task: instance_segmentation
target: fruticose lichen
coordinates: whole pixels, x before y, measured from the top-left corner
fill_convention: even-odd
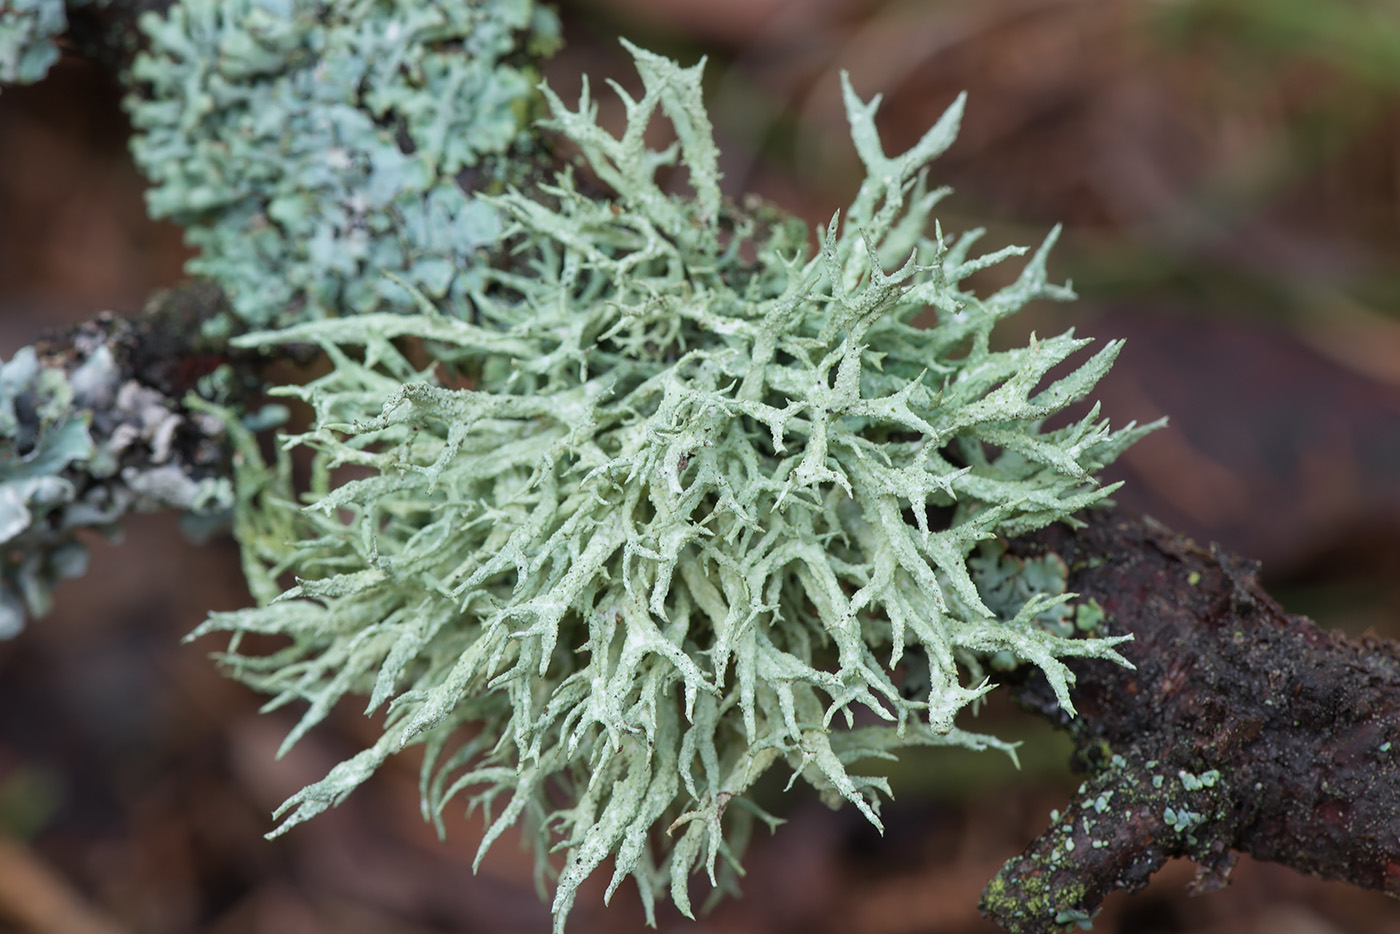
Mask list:
[[[131,327],[119,318],[98,319],[96,323],[73,334],[72,355],[60,360],[47,360],[33,347],[22,348],[8,361],[0,360],[0,639],[15,635],[28,615],[41,616],[50,608],[52,590],[59,579],[80,576],[87,566],[87,549],[77,534],[84,529],[114,535],[119,521],[127,512],[173,509],[201,518],[227,514],[233,506],[233,487],[221,473],[222,449],[210,439],[222,436],[222,425],[216,418],[181,411],[171,399],[134,378],[112,351],[122,343],[116,335]]]
[[[434,297],[459,301],[482,285],[479,255],[498,242],[503,224],[499,211],[471,193],[513,180],[526,161],[504,156],[526,139],[537,80],[527,62],[557,44],[558,24],[553,12],[531,0],[416,2],[412,0],[181,0],[163,17],[148,13],[141,21],[149,46],[131,68],[132,152],[154,185],[147,198],[151,216],[173,218],[200,252],[186,268],[221,285],[241,323],[258,327],[403,305],[409,296],[389,273]]]
[[[561,929],[581,881],[612,856],[611,891],[632,876],[648,913],[665,889],[688,915],[690,875],[703,866],[713,884],[728,885],[759,810],[744,795],[765,771],[780,764],[835,803],[847,799],[877,826],[885,781],[854,766],[917,745],[1010,746],[955,726],[955,716],[993,687],[979,674],[997,653],[1039,667],[1069,711],[1067,657],[1121,659],[1110,640],[1056,634],[1038,619],[1073,595],[1031,589],[1013,606],[980,589],[967,560],[978,544],[1065,520],[1111,493],[1092,476],[1148,428],[1110,431],[1096,410],[1053,430],[1042,423],[1088,393],[1120,350],[1116,341],[1053,379],[1047,375],[1088,343],[1068,333],[1009,350],[990,349],[995,324],[1033,300],[1073,297],[1046,277],[1047,240],[1012,284],[984,298],[967,291],[966,277],[1023,249],[972,255],[980,230],[946,239],[930,214],[946,190],[928,188],[925,165],[954,142],[962,99],[907,153],[886,156],[873,124],[877,105],[844,90],[855,146],[869,173],[849,209],[809,241],[805,228],[762,206],[739,210],[723,198],[699,72],[633,48],[646,93],[626,102],[627,130],[617,138],[600,128],[587,88],[574,111],[546,90],[553,128],[571,138],[613,198],[585,197],[567,170],[535,199],[513,192],[486,201],[514,252],[513,263],[452,280],[467,310],[418,296],[417,308],[318,321],[240,337],[244,347],[313,342],[325,349],[333,369],[307,385],[282,389],[314,407],[314,426],[285,442],[314,452],[313,487],[299,512],[287,485],[245,456],[239,525],[251,581],[266,605],[212,616],[196,634],[235,633],[224,660],[236,676],[275,696],[268,706],[309,702],[285,749],[349,694],[369,695],[367,713],[384,712],[383,738],[284,804],[281,832],[339,802],[399,749],[424,744],[423,813],[436,822],[457,796],[490,813],[481,852],[517,823],[534,838],[542,876],[551,850],[564,853],[552,910]],[[644,138],[658,110],[672,123],[677,143],[658,152]],[[242,652],[244,633],[276,634],[290,641],[267,656]],[[689,197],[665,191],[657,172],[679,164],[688,171]],[[273,599],[285,571],[298,582]],[[914,325],[931,308],[937,325]]]

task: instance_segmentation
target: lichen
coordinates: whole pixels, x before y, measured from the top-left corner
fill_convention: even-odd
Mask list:
[[[1178,776],[1184,790],[1189,792],[1198,791],[1204,788],[1212,788],[1220,778],[1220,772],[1214,768],[1196,775],[1184,770],[1179,771]]]
[[[994,539],[980,543],[968,562],[970,575],[986,606],[999,617],[1014,617],[1029,600],[1039,597],[1046,604],[1032,619],[1033,624],[1052,635],[1067,637],[1074,635],[1076,608],[1067,602],[1072,595],[1061,600],[1046,600],[1066,594],[1069,571],[1063,559],[1053,553],[1032,557],[1020,557],[1008,554],[1004,540]],[[995,671],[1009,671],[1021,665],[1021,659],[1012,652],[1004,650],[990,656],[986,663]],[[982,676],[981,658],[966,661],[975,677]]]
[[[36,548],[36,515],[73,503],[77,491],[64,473],[71,464],[90,458],[95,450],[85,422],[71,413],[72,389],[60,375],[41,366],[33,348],[23,348],[8,362],[0,361],[0,548],[4,549],[0,564],[0,639],[17,635],[27,615],[48,610],[51,590],[58,578],[79,576],[86,567],[86,553],[62,531]],[[15,403],[26,394],[31,400],[32,417],[23,421]]]
[[[26,84],[40,81],[61,56],[55,40],[68,26],[66,7],[105,6],[112,0],[10,0],[0,5],[0,85],[13,83]]]
[[[1074,609],[1074,622],[1075,628],[1084,633],[1097,633],[1107,618],[1103,608],[1096,599],[1091,598],[1087,601],[1076,605]]]
[[[628,124],[621,138],[600,129],[587,87],[574,110],[547,91],[553,128],[569,137],[614,198],[585,197],[566,170],[536,199],[514,191],[486,203],[504,219],[515,262],[469,279],[470,315],[432,303],[244,335],[241,346],[319,343],[333,368],[310,384],[280,390],[311,403],[314,426],[285,442],[314,453],[313,486],[298,513],[285,480],[243,457],[239,521],[250,577],[270,602],[241,612],[214,614],[196,634],[235,633],[224,660],[233,674],[274,696],[269,706],[309,703],[285,750],[349,694],[368,695],[367,712],[385,711],[383,738],[285,802],[278,834],[336,804],[405,745],[424,744],[423,813],[434,821],[459,796],[489,812],[480,854],[516,823],[535,840],[541,875],[553,850],[565,855],[552,909],[561,929],[581,882],[611,856],[616,867],[606,895],[632,876],[648,913],[666,889],[687,915],[692,872],[727,886],[755,819],[770,820],[744,794],[772,766],[858,808],[875,826],[886,783],[853,767],[916,745],[1011,746],[955,727],[954,716],[993,687],[977,671],[997,652],[1040,668],[1069,712],[1070,657],[1114,659],[1121,639],[1070,638],[1035,621],[1073,595],[1035,591],[995,610],[967,564],[978,543],[1064,521],[1110,494],[1092,475],[1147,429],[1110,432],[1096,410],[1053,431],[1042,422],[1086,395],[1119,351],[1116,341],[1052,379],[1047,374],[1089,343],[1068,333],[1010,350],[991,350],[992,328],[1031,300],[1073,296],[1046,276],[1047,240],[1013,284],[985,298],[966,290],[966,277],[1023,249],[972,255],[980,230],[946,239],[931,217],[945,190],[928,188],[926,164],[954,142],[962,99],[907,153],[886,156],[874,126],[875,107],[844,85],[853,138],[869,174],[849,209],[816,236],[770,209],[738,210],[724,200],[697,66],[688,69],[633,48],[646,92],[624,100]],[[246,653],[239,633],[280,634],[290,643],[267,657]],[[665,192],[657,172],[678,164],[688,170],[690,197]],[[646,130],[663,113],[677,141],[659,152],[646,146]],[[298,583],[272,600],[273,581],[287,571]],[[932,307],[937,327],[912,323]]]
[[[13,0],[0,6],[0,83],[31,83],[42,79],[59,57],[59,50],[53,40],[67,28],[64,0]]]
[[[146,197],[151,216],[171,218],[185,228],[187,241],[201,251],[186,268],[221,284],[242,323],[260,327],[405,304],[407,295],[388,272],[434,297],[460,303],[482,284],[482,257],[499,239],[503,224],[499,211],[471,193],[513,179],[525,162],[505,155],[523,143],[536,91],[529,59],[553,48],[559,32],[554,13],[530,0],[447,0],[441,3],[371,0],[181,0],[163,18],[149,13],[140,20],[150,45],[131,68],[132,152],[154,185]]]
[[[48,361],[33,347],[22,348],[8,361],[0,360],[0,639],[16,635],[27,616],[42,616],[51,606],[53,588],[60,579],[81,576],[87,565],[88,552],[78,533],[86,529],[113,535],[121,518],[129,512],[174,509],[198,518],[226,514],[234,505],[231,481],[217,474],[221,453],[216,443],[186,445],[192,437],[217,438],[223,429],[218,421],[184,412],[159,392],[133,378],[114,356],[112,333],[100,323],[75,335],[72,357]],[[113,329],[130,327],[116,319],[106,319]]]
[[[1013,931],[1039,931],[1045,929],[1047,921],[1064,926],[1060,930],[1091,929],[1092,914],[1073,906],[1082,905],[1087,894],[1087,886],[1056,876],[1048,870],[1012,880],[1006,870],[1017,862],[1014,858],[988,883],[983,892],[981,906],[984,914],[1011,922],[1007,927]]]

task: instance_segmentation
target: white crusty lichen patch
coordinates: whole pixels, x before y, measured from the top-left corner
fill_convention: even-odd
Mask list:
[[[1067,638],[1040,618],[1073,595],[1032,589],[1019,601],[990,556],[996,599],[980,591],[967,562],[978,543],[1063,521],[1110,493],[1092,475],[1148,429],[1109,430],[1096,411],[1051,431],[1041,422],[1087,394],[1120,350],[1116,341],[1052,379],[1047,374],[1089,343],[1068,333],[1009,350],[990,349],[993,327],[1032,300],[1072,297],[1046,278],[1047,239],[1011,286],[981,298],[964,286],[970,274],[1024,250],[972,254],[980,231],[945,238],[930,214],[945,190],[928,188],[925,165],[954,142],[962,99],[906,154],[886,156],[874,127],[875,106],[844,85],[852,133],[869,175],[848,210],[819,233],[814,251],[802,226],[762,208],[753,217],[724,202],[699,72],[634,48],[646,93],[626,101],[627,128],[619,139],[600,128],[587,89],[575,110],[548,93],[554,128],[572,139],[614,198],[585,197],[566,171],[538,201],[510,193],[491,203],[508,220],[513,267],[489,272],[464,319],[433,309],[314,322],[241,339],[246,346],[319,342],[334,368],[307,386],[284,389],[315,407],[315,427],[287,442],[315,452],[317,485],[298,515],[258,477],[240,523],[255,588],[271,597],[279,572],[294,572],[297,585],[259,608],[213,615],[200,631],[285,635],[291,643],[269,656],[241,654],[237,637],[224,659],[236,675],[275,696],[270,705],[310,703],[288,746],[351,693],[384,718],[383,738],[286,802],[280,832],[334,805],[405,745],[424,744],[423,811],[436,822],[457,796],[490,813],[482,851],[515,824],[534,839],[543,874],[551,851],[564,854],[552,908],[561,929],[580,883],[611,857],[612,884],[635,878],[648,913],[665,890],[687,914],[692,872],[727,886],[759,811],[745,793],[774,766],[857,808],[877,827],[885,780],[862,773],[859,762],[922,745],[1011,748],[955,726],[955,715],[992,688],[979,672],[999,652],[1042,669],[1068,711],[1069,657],[1120,659],[1113,639]],[[675,126],[676,146],[649,150],[644,131],[662,113]],[[656,173],[678,163],[688,169],[691,196],[668,194]],[[936,326],[913,323],[932,308]]]

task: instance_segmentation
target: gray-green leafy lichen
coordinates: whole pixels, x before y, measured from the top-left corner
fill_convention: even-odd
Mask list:
[[[150,44],[130,70],[134,158],[154,183],[147,200],[151,215],[175,219],[200,251],[187,268],[222,285],[242,323],[260,326],[375,310],[408,300],[390,272],[432,296],[459,302],[482,283],[480,255],[498,242],[503,224],[499,211],[463,189],[484,189],[512,177],[507,152],[523,140],[536,94],[527,60],[552,48],[559,30],[554,13],[530,0],[415,2],[411,0],[180,0],[162,18],[150,13],[141,20]]]
[[[59,57],[58,47],[53,40],[66,29],[67,23],[64,0],[12,0],[0,5],[0,83],[31,83],[42,79]]]
[[[874,126],[875,107],[844,86],[853,137],[869,174],[849,209],[810,241],[803,227],[761,210],[756,218],[724,202],[699,73],[634,48],[646,93],[626,101],[627,129],[619,139],[600,129],[588,91],[573,111],[547,91],[554,127],[573,140],[614,199],[586,198],[566,171],[536,201],[514,192],[492,200],[516,254],[512,268],[483,270],[466,319],[439,312],[422,296],[416,312],[317,321],[239,339],[248,346],[319,342],[334,368],[308,385],[282,390],[312,404],[314,427],[286,443],[313,451],[315,484],[299,514],[250,458],[240,525],[252,580],[270,598],[279,573],[295,573],[297,585],[259,608],[213,615],[197,634],[236,633],[223,659],[235,675],[275,696],[269,706],[310,703],[287,747],[349,694],[368,695],[368,713],[383,711],[384,737],[284,804],[281,832],[339,802],[397,750],[422,743],[424,814],[436,821],[458,795],[490,814],[481,852],[517,823],[536,841],[542,875],[553,850],[564,854],[552,910],[561,929],[581,881],[612,856],[615,869],[608,893],[632,876],[649,912],[665,890],[689,914],[688,880],[697,869],[726,886],[759,811],[744,795],[764,772],[779,764],[835,802],[848,800],[876,825],[885,782],[855,765],[918,745],[1009,746],[954,726],[957,713],[993,687],[978,673],[998,653],[1040,667],[1069,711],[1067,657],[1120,658],[1113,639],[1071,638],[1043,625],[1042,615],[1072,597],[1057,590],[980,589],[967,560],[980,543],[1065,520],[1109,494],[1092,476],[1147,429],[1109,430],[1096,411],[1051,431],[1041,423],[1088,393],[1120,349],[1116,342],[1054,379],[1046,374],[1088,343],[1069,333],[1000,352],[989,345],[995,324],[1034,299],[1072,297],[1046,277],[1047,241],[1012,284],[985,298],[966,290],[966,277],[1022,249],[972,255],[979,231],[946,240],[930,214],[945,191],[928,188],[925,165],[954,141],[961,100],[906,154],[886,156]],[[291,641],[268,656],[240,653],[239,633],[280,634]],[[643,137],[659,111],[673,123],[677,144],[655,152]],[[692,197],[667,193],[656,173],[677,163],[687,168]],[[913,324],[930,307],[938,325]]]
[[[113,351],[131,325],[110,316],[74,333],[70,356],[50,360],[33,347],[22,348],[8,361],[0,360],[0,639],[17,633],[27,616],[45,614],[58,579],[82,575],[88,554],[77,533],[89,529],[112,535],[127,512],[175,509],[202,518],[226,513],[234,506],[231,482],[222,475],[222,423],[212,417],[182,411],[174,400],[134,378]]]
[[[55,39],[68,28],[66,7],[105,6],[112,0],[7,0],[0,4],[0,85],[11,83],[25,84],[41,81],[61,55]]]
[[[59,578],[79,576],[86,567],[86,553],[62,529],[41,543],[35,515],[72,505],[77,491],[65,474],[71,465],[88,460],[95,451],[86,423],[72,414],[72,388],[60,372],[41,367],[33,348],[23,348],[8,362],[0,361],[0,544],[5,550],[0,566],[0,637],[7,638],[18,633],[28,613],[44,613],[50,604],[50,590]],[[22,422],[16,403],[27,396],[32,416]]]

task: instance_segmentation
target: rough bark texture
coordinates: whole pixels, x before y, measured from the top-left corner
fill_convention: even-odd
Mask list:
[[[1112,890],[1137,891],[1168,858],[1187,855],[1202,865],[1196,888],[1206,890],[1223,885],[1237,851],[1321,877],[1400,894],[1400,647],[1381,640],[1352,641],[1284,612],[1258,585],[1255,564],[1213,548],[1208,550],[1154,523],[1100,510],[1078,532],[1056,527],[1013,543],[1022,556],[1055,551],[1071,568],[1069,588],[1104,607],[1107,631],[1135,635],[1122,649],[1135,671],[1102,662],[1080,663],[1073,700],[1080,716],[1068,722],[1042,680],[1032,680],[1014,689],[1019,702],[1060,722],[1075,740],[1078,763],[1089,776],[1064,814],[989,883],[982,900],[982,912],[1011,932],[1060,932],[1088,919]]]

